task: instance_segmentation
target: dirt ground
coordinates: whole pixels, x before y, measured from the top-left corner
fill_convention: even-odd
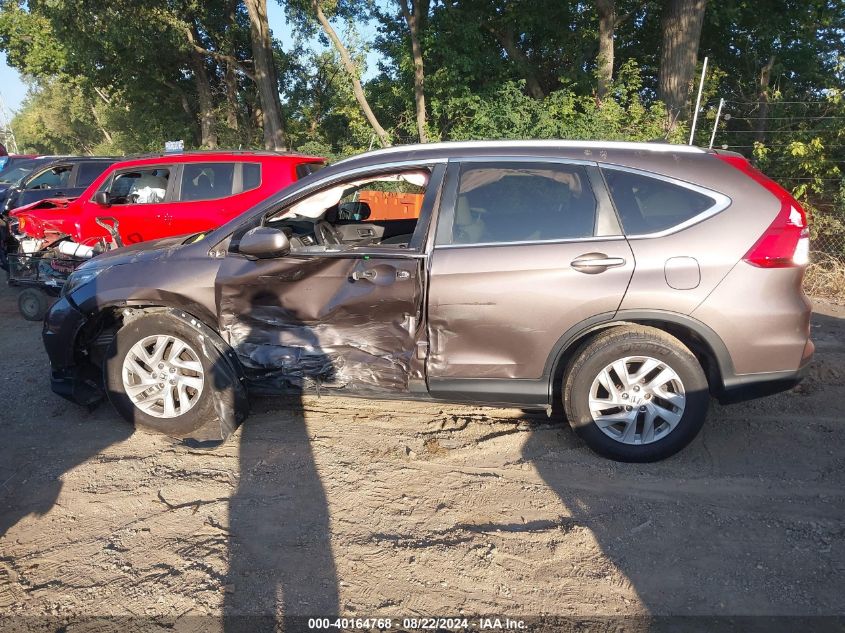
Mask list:
[[[204,631],[223,614],[390,616],[469,614],[604,616],[651,614],[692,615],[845,615],[845,414],[845,308],[819,302],[813,328],[818,353],[808,381],[789,393],[741,405],[713,408],[701,436],[677,457],[654,465],[620,465],[592,455],[566,426],[550,423],[544,415],[475,407],[321,398],[255,401],[251,418],[228,443],[211,451],[188,448],[162,436],[134,432],[105,404],[90,413],[51,394],[39,326],[18,317],[12,289],[3,287],[0,298],[0,615],[57,616],[125,615],[175,618],[205,614]]]

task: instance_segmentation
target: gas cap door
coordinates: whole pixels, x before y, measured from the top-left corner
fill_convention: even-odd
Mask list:
[[[701,275],[698,261],[692,257],[680,256],[671,258],[665,261],[664,271],[666,283],[673,289],[684,290],[689,290],[697,288],[701,281]]]

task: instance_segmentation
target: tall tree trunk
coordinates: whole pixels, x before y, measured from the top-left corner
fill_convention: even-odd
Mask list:
[[[761,70],[758,85],[759,90],[758,97],[758,110],[759,116],[755,130],[755,139],[757,142],[764,143],[766,139],[766,128],[769,109],[769,87],[771,79],[771,75],[775,61],[775,56],[773,53]]]
[[[201,144],[204,148],[211,149],[217,148],[218,140],[217,136],[212,93],[203,58],[198,52],[192,50],[189,54],[191,65],[195,80],[198,96],[201,138]]]
[[[235,73],[235,69],[232,64],[227,64],[225,69],[224,80],[226,91],[227,113],[227,125],[230,129],[238,131],[239,127],[239,121],[238,117],[239,107],[237,98],[238,92],[237,78]]]
[[[596,5],[599,21],[597,68],[597,95],[600,100],[605,99],[611,87],[613,78],[614,52],[614,32],[616,19],[615,0],[596,0]]]
[[[113,142],[113,138],[106,128],[104,127],[100,117],[97,112],[96,105],[92,103],[90,106],[91,111],[97,127],[103,135],[106,142],[110,144]]]
[[[311,0],[311,5],[320,24],[326,34],[329,38],[340,55],[342,63],[352,82],[354,95],[366,118],[378,137],[382,146],[387,147],[391,144],[387,133],[381,125],[370,107],[363,90],[358,74],[358,70],[348,51],[339,38],[323,12],[318,0]]]
[[[530,96],[536,99],[543,99],[546,95],[545,90],[543,89],[533,64],[517,45],[512,32],[500,29],[486,23],[485,27],[494,37],[499,43],[505,51],[510,59],[514,61],[524,76],[526,81],[526,87]]]
[[[699,44],[707,0],[665,0],[663,9],[661,57],[658,80],[658,95],[668,108],[670,121],[687,118],[689,110],[687,101],[697,59]]]
[[[420,0],[412,0],[413,13],[409,8],[408,0],[400,0],[402,11],[410,32],[411,44],[414,67],[414,83],[417,126],[420,142],[424,144],[428,142],[426,127],[426,111],[424,87],[424,71],[423,56],[419,36],[419,25],[427,13],[427,5],[424,9]]]
[[[286,150],[286,139],[282,119],[281,106],[278,89],[278,81],[274,61],[272,43],[267,16],[267,0],[245,0],[250,20],[251,41],[254,63],[254,78],[258,88],[263,118],[264,144],[266,149],[275,150]]]
[[[238,131],[239,127],[239,122],[238,85],[236,73],[237,67],[231,60],[225,63],[224,80],[226,93],[227,111],[227,125],[230,129]],[[227,54],[233,58],[235,57],[235,46],[233,33],[236,27],[236,13],[238,4],[238,0],[231,0],[228,7],[227,19],[228,19],[226,38],[226,42]]]

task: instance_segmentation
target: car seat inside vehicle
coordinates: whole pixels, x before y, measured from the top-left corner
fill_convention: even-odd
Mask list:
[[[461,244],[471,244],[481,242],[486,226],[482,217],[484,210],[477,207],[473,209],[470,207],[469,200],[467,195],[462,195],[457,200],[453,232],[453,242]]]

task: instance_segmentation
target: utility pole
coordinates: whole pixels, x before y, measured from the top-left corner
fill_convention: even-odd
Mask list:
[[[710,139],[709,145],[709,149],[712,149],[717,131],[719,122],[721,115],[722,110],[725,103],[724,98],[720,98],[719,104]]]
[[[11,115],[6,106],[2,93],[0,93],[0,143],[6,146],[9,153],[18,153],[18,149],[11,123]]]
[[[708,57],[705,57],[703,63],[701,78],[699,86],[690,134],[688,145],[693,145],[693,141],[695,133],[702,94],[708,62]]]

